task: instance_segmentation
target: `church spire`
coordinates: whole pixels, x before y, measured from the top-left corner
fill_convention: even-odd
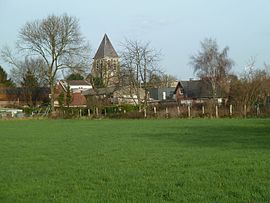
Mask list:
[[[106,57],[113,58],[118,58],[118,56],[109,39],[107,35],[108,34],[105,34],[102,41],[101,42],[101,43],[94,57],[94,59],[101,59]]]

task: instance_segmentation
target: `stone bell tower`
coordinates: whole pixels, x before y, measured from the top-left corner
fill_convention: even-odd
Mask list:
[[[93,59],[94,59],[92,67],[92,76],[100,81],[104,87],[113,86],[119,81],[119,74],[120,68],[119,57],[112,45],[107,35],[108,34],[105,34],[97,51]]]

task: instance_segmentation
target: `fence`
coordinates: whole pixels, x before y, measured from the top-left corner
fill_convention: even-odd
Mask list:
[[[121,118],[125,119],[152,118],[224,118],[228,117],[232,118],[263,117],[270,117],[270,105],[263,106],[231,105],[212,105],[208,104],[202,105],[183,105],[179,106],[176,104],[160,104],[156,105],[149,105],[146,109],[134,108],[130,109],[126,109],[121,106],[107,107],[92,107],[91,109],[85,108],[68,110],[70,112],[64,111],[58,115],[65,118],[72,117],[81,118],[79,117],[98,118]]]
[[[54,118],[114,118],[125,119],[156,118],[224,118],[228,117],[233,118],[263,117],[270,117],[270,105],[256,105],[252,106],[242,105],[214,105],[210,104],[182,105],[179,106],[175,103],[166,103],[160,104],[150,105],[145,109],[134,106],[129,105],[121,106],[97,107],[87,108],[68,108],[58,109],[56,114],[50,116]],[[36,112],[24,112],[25,116],[36,117],[45,116],[44,111],[47,111],[43,109],[44,112],[40,112],[36,110]],[[5,116],[0,116],[3,118]]]

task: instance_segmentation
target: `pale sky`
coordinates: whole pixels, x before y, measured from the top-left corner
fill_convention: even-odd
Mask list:
[[[120,43],[126,39],[136,39],[146,42],[150,41],[153,48],[161,50],[162,54],[161,68],[168,73],[177,76],[177,78],[182,80],[194,77],[192,68],[189,66],[190,56],[197,52],[200,48],[200,41],[210,37],[216,39],[221,48],[228,46],[230,47],[229,56],[234,60],[236,64],[232,70],[236,73],[243,71],[245,64],[249,61],[250,57],[255,57],[257,62],[257,66],[261,66],[264,62],[270,64],[270,0],[264,0],[161,0],[100,0],[98,1],[88,0],[0,0],[0,23],[1,27],[0,36],[0,47],[6,45],[13,46],[17,39],[19,30],[26,22],[44,18],[51,14],[59,15],[66,13],[79,19],[82,33],[90,43],[92,48],[92,54],[93,56],[104,34],[107,33],[113,45],[118,53],[121,49]],[[7,65],[0,61],[3,67],[7,69]]]

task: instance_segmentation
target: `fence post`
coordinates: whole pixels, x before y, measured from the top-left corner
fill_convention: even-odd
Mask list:
[[[153,107],[154,113],[155,117],[157,112],[156,111],[156,107],[155,106]]]
[[[88,117],[92,116],[91,115],[90,109],[88,109]]]
[[[168,114],[168,110],[167,106],[165,110],[166,112],[166,118],[170,117],[168,116],[169,112]]]
[[[80,108],[79,110],[79,117],[83,116],[82,115],[82,112]]]
[[[202,114],[204,117],[205,113],[205,108],[203,104],[202,106]]]
[[[96,108],[96,116],[98,116],[99,115],[98,108],[97,106]]]
[[[257,104],[256,113],[258,117],[260,113],[260,111],[259,104],[258,106]]]
[[[216,118],[220,117],[219,116],[218,111],[218,106],[217,105],[215,106]]]
[[[192,117],[191,116],[191,109],[189,104],[188,106],[188,118]]]
[[[106,109],[105,107],[104,112],[104,113],[105,118],[107,114]]]
[[[146,118],[147,117],[146,108],[144,108],[144,118]]]
[[[247,113],[247,107],[245,103],[244,108],[244,116],[246,119]]]
[[[232,104],[230,104],[229,110],[230,118],[233,114],[233,109]]]
[[[181,107],[177,106],[177,113],[180,118],[180,108]]]

